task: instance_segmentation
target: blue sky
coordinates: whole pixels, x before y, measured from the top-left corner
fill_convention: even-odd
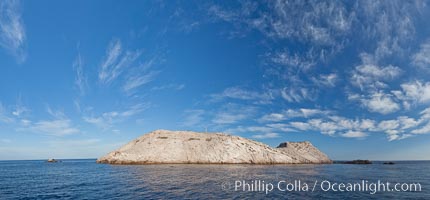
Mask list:
[[[204,1],[130,1],[126,3],[113,1],[22,1],[0,0],[0,159],[91,158],[98,157],[149,131],[160,129],[224,132],[260,141],[275,146],[281,142],[309,140],[333,159],[430,159],[430,23],[430,8],[426,1]]]

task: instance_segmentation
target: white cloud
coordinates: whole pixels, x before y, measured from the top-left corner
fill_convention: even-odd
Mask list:
[[[430,119],[430,107],[427,108],[420,112],[422,120],[423,119]]]
[[[383,131],[395,130],[396,129],[400,126],[399,122],[396,120],[383,120],[385,121],[381,121],[378,125],[378,129],[379,129]]]
[[[272,124],[266,124],[266,126],[274,129],[275,130],[283,132],[297,132],[297,130],[289,126],[289,124],[279,123],[274,123]]]
[[[106,84],[110,83],[114,80],[127,68],[133,63],[137,60],[140,55],[140,51],[123,51],[121,41],[114,39],[110,43],[106,51],[106,55],[100,67],[99,76],[98,76],[101,83]]]
[[[12,143],[12,140],[8,139],[0,139],[0,142],[3,143]]]
[[[220,101],[227,98],[233,99],[246,100],[251,100],[255,102],[255,103],[264,104],[270,103],[270,102],[273,98],[271,94],[263,92],[251,91],[235,86],[237,87],[230,87],[225,89],[222,93],[216,94],[212,94],[211,97],[213,101]]]
[[[417,53],[412,56],[412,63],[417,66],[426,68],[430,68],[430,40],[427,40],[425,43],[421,44],[420,49]]]
[[[398,120],[400,124],[402,130],[409,129],[417,126],[421,123],[420,121],[422,120],[416,120],[416,119],[405,116],[401,116],[397,118],[399,119]]]
[[[402,120],[404,121],[408,121],[408,122],[404,124],[411,124],[415,125],[410,127],[414,127],[414,128],[422,124],[424,124],[424,125],[415,129],[411,131],[411,133],[416,134],[429,134],[430,132],[430,107],[429,107],[420,112],[421,117],[417,120],[407,119],[409,120]]]
[[[48,105],[47,104],[46,112],[52,116],[53,117],[59,119],[63,118],[67,118],[63,111],[59,110],[52,110],[50,106]]]
[[[141,61],[142,55],[141,50],[135,50],[135,51],[124,49],[120,40],[116,39],[112,39],[107,48],[105,56],[101,63],[99,70],[98,76],[100,83],[108,85],[115,80],[119,79],[119,80],[123,81],[122,86],[123,91],[127,94],[132,95],[140,87],[149,83],[153,81],[160,71],[151,69],[155,65],[164,62],[158,54],[154,56],[150,57],[144,62]]]
[[[231,124],[236,123],[249,117],[248,116],[246,113],[235,113],[223,112],[219,112],[212,121],[213,123],[218,124]]]
[[[83,67],[83,62],[80,54],[79,52],[74,62],[73,63],[73,69],[74,69],[76,73],[75,80],[75,85],[79,91],[82,96],[83,94],[84,96],[87,85],[87,80],[84,74]]]
[[[322,115],[326,115],[332,112],[330,111],[323,110],[317,109],[301,108],[299,109],[291,109],[285,110],[280,113],[270,113],[263,116],[259,119],[259,121],[264,122],[277,122],[282,121],[293,118],[308,118],[313,116]]]
[[[114,40],[110,42],[110,43],[107,50],[106,51],[106,57],[102,63],[101,65],[101,69],[99,73],[99,77],[100,81],[104,82],[110,80],[112,75],[113,76],[111,71],[112,71],[114,67],[113,66],[117,61],[120,56],[122,50],[121,46],[121,42],[118,40]]]
[[[329,135],[333,135],[338,131],[345,128],[343,128],[336,123],[331,121],[324,121],[321,119],[311,119],[306,123],[313,127],[311,129],[320,131],[321,133]]]
[[[70,147],[85,146],[89,146],[94,145],[102,141],[100,139],[90,138],[92,139],[88,139],[70,140],[54,140],[48,141],[48,144],[54,146],[63,147],[61,148]]]
[[[236,29],[231,31],[235,35],[242,36],[251,30],[256,30],[261,32],[268,40],[276,44],[285,44],[286,41],[291,41],[292,44],[301,46],[300,50],[294,50],[286,48],[278,49],[274,48],[272,53],[266,54],[269,61],[275,65],[266,70],[272,75],[289,79],[293,76],[311,69],[320,62],[323,62],[341,50],[348,41],[344,37],[350,33],[356,13],[350,12],[342,2],[301,2],[279,1],[268,1],[266,2],[243,2],[239,3],[239,7],[233,8],[220,5],[211,5],[208,10],[209,14],[219,20],[233,24]]]
[[[24,62],[26,58],[25,49],[26,34],[20,10],[20,2],[16,0],[4,0],[0,2],[0,46],[2,47],[17,58],[18,62]]]
[[[368,136],[372,133],[385,133],[389,141],[405,139],[411,137],[415,134],[425,134],[430,133],[430,107],[420,112],[420,118],[413,118],[406,116],[400,116],[394,119],[389,119],[380,121],[371,119],[351,119],[340,116],[333,115],[334,112],[315,110],[314,115],[309,115],[307,119],[302,111],[304,109],[290,109],[276,115],[272,114],[264,115],[259,122],[276,121],[286,121],[282,123],[266,124],[265,126],[257,127],[254,129],[262,133],[276,132],[280,131],[285,132],[315,131],[324,134],[332,136],[338,136],[352,138],[363,138]],[[237,132],[252,132],[252,128],[239,126],[239,127],[233,130]],[[306,119],[305,121],[289,121],[289,119],[299,117]],[[288,114],[291,118],[287,118]]]
[[[198,126],[204,119],[203,115],[205,114],[205,111],[201,109],[196,109],[194,110],[186,110],[184,113],[184,119],[181,125],[184,126],[189,127]]]
[[[429,134],[430,132],[430,122],[425,125],[417,129],[411,131],[411,133],[416,134]]]
[[[355,67],[355,69],[352,74],[351,79],[351,83],[355,86],[359,87],[362,90],[369,89],[373,89],[384,88],[388,85],[383,81],[388,81],[393,79],[399,76],[402,72],[399,67],[388,65],[390,66],[382,67],[371,64],[360,65]]]
[[[15,109],[16,110],[12,112],[13,115],[17,117],[18,117],[27,112],[30,112],[28,111],[30,110],[25,107],[21,105],[17,105]]]
[[[139,103],[141,104],[136,104],[130,107],[126,110],[119,113],[119,116],[124,117],[129,117],[134,116],[141,113],[142,112],[150,107],[150,105],[149,104]]]
[[[166,84],[168,85],[156,86],[151,88],[151,90],[155,91],[162,90],[181,90],[185,88],[185,84]]]
[[[372,132],[384,132],[387,136],[390,141],[395,140],[399,140],[407,138],[413,136],[407,132],[409,132],[420,125],[424,119],[425,114],[422,114],[422,117],[418,120],[404,116],[401,116],[396,119],[389,120],[385,120],[378,122],[374,120],[368,119],[356,119],[354,120],[338,116],[329,116],[324,119],[318,118],[310,119],[304,122],[290,122],[286,128],[291,128],[296,129],[302,131],[315,131],[332,136],[337,136],[353,138],[363,138],[367,136]],[[414,131],[417,133],[422,131]]]
[[[138,65],[140,66],[135,68],[131,70],[130,69],[125,81],[125,82],[123,86],[123,90],[128,93],[130,93],[134,90],[153,81],[155,78],[160,72],[160,71],[150,69],[155,67],[153,66],[161,63],[165,61],[156,56],[155,56],[151,58],[150,58],[142,64]]]
[[[281,113],[269,113],[271,114],[267,114],[260,118],[260,121],[265,122],[277,122],[282,121],[287,119],[285,115]]]
[[[225,132],[233,134],[236,133],[241,133],[246,132],[244,133],[251,132],[256,132],[265,133],[274,131],[274,128],[266,126],[238,126],[238,127],[226,130],[225,131]]]
[[[12,119],[9,115],[8,117],[8,111],[7,113],[6,109],[0,101],[0,122],[6,123],[10,123],[14,121],[13,118]]]
[[[357,66],[356,69],[359,73],[377,78],[382,78],[391,79],[395,78],[399,76],[401,72],[401,69],[395,66],[391,66],[391,65],[384,67],[379,67],[375,65],[359,65],[361,66]]]
[[[420,81],[416,81],[412,82],[401,84],[401,87],[403,91],[404,95],[405,98],[414,102],[422,103],[426,103],[430,102],[430,82],[423,83]]]
[[[362,99],[362,104],[371,112],[375,112],[383,114],[387,114],[395,112],[399,110],[400,108],[399,104],[395,102],[391,96],[387,94],[385,94],[381,92],[376,92],[371,95],[369,99]]]
[[[72,121],[63,113],[60,111],[53,111],[48,107],[47,111],[51,116],[52,114],[53,119],[47,120],[40,120],[36,122],[33,123],[32,121],[24,119],[25,120],[21,120],[21,127],[17,128],[17,131],[29,131],[37,133],[45,134],[53,136],[62,136],[76,134],[81,133],[81,131],[73,125]]]
[[[22,98],[20,94],[17,100],[16,104],[13,111],[12,110],[12,115],[18,118],[21,117],[26,114],[30,112],[30,109],[29,109],[23,105],[22,100]]]
[[[130,117],[136,116],[137,115],[141,113],[148,108],[149,108],[149,104],[136,104],[123,111],[115,111],[105,112],[99,115],[100,116],[91,115],[87,115],[83,117],[83,120],[88,123],[92,124],[104,130],[106,130],[113,127],[114,124],[117,123],[121,122]]]
[[[222,20],[230,22],[237,19],[237,13],[235,13],[225,10],[219,6],[215,5],[211,5],[208,10],[209,13],[217,18],[218,18]]]
[[[111,119],[107,117],[111,115],[112,114],[104,113],[103,112],[102,116],[98,117],[88,116],[84,116],[83,118],[85,122],[96,125],[97,126],[104,129],[107,129],[111,127],[111,121],[107,121],[107,119],[105,118]]]
[[[336,82],[338,79],[338,78],[337,74],[333,73],[325,75],[320,75],[317,77],[312,77],[312,80],[316,85],[328,87],[335,87]]]
[[[73,127],[72,124],[71,120],[67,119],[57,119],[53,120],[44,120],[36,122],[29,127],[28,126],[28,130],[45,134],[56,136],[63,136],[67,135],[80,133],[79,129]]]
[[[361,122],[359,129],[364,130],[374,130],[376,125],[374,124],[377,123],[373,120],[367,119],[362,119]]]
[[[396,53],[401,54],[410,40],[414,39],[415,29],[414,19],[420,16],[420,11],[426,6],[425,3],[421,3],[417,2],[409,4],[400,3],[397,1],[377,2],[373,1],[364,1],[362,2],[356,2],[356,6],[358,9],[356,11],[360,18],[359,31],[362,30],[361,34],[368,39],[374,40],[376,45],[374,52],[373,58],[375,61],[379,61],[383,59],[396,54]]]
[[[405,134],[401,135],[395,134],[388,134],[388,139],[389,141],[400,140],[405,139],[411,137],[413,136],[410,134]]]
[[[314,55],[310,54],[302,55],[297,54],[297,53],[293,54],[287,51],[283,51],[281,52],[277,52],[277,53],[273,55],[268,55],[271,57],[271,61],[277,64],[283,65],[291,68],[295,70],[305,71],[309,69],[317,63],[313,60],[315,60]]]
[[[280,137],[278,133],[265,133],[263,134],[259,134],[253,135],[250,137],[257,139],[263,139],[276,138]]]
[[[218,124],[233,124],[251,117],[255,114],[256,110],[256,108],[252,106],[245,106],[237,104],[228,104],[219,109],[221,110],[217,112],[212,120],[213,123]]]
[[[274,124],[269,124],[258,126],[239,126],[225,130],[224,132],[232,134],[243,133],[257,133],[260,135],[268,133],[281,132],[297,132],[297,130],[292,128],[289,124],[276,123]]]
[[[21,125],[26,127],[27,126],[31,125],[32,121],[31,121],[27,119],[23,119],[21,120],[20,121]]]
[[[211,5],[207,11],[217,19],[236,24],[239,28],[247,30],[242,26],[246,26],[260,31],[267,36],[271,38],[290,39],[296,39],[321,45],[328,45],[333,43],[335,36],[342,35],[350,30],[354,14],[347,11],[342,2],[313,2],[310,4],[305,2],[271,1],[264,5],[259,5],[258,3],[242,2],[239,9],[226,8],[218,5]],[[267,7],[267,10],[257,9],[259,7]]]
[[[155,76],[159,73],[158,72],[152,71],[147,73],[146,74],[133,76],[127,79],[127,80],[124,86],[123,87],[124,91],[129,92],[134,89],[146,84],[154,80]]]
[[[365,133],[360,131],[348,131],[345,133],[340,135],[343,137],[352,138],[361,138],[369,136]]]
[[[289,102],[295,102],[299,103],[305,100],[314,100],[315,98],[315,91],[311,90],[307,88],[299,87],[290,87],[288,88],[286,87],[281,90],[281,96],[286,100]]]
[[[281,38],[296,38],[300,40],[304,40],[319,45],[328,45],[333,43],[337,35],[341,35],[349,31],[353,17],[353,14],[346,11],[342,3],[338,2],[315,2],[310,5],[304,2],[292,2],[276,1],[269,5],[271,9],[265,19],[263,18],[266,27],[263,27],[261,23],[257,28],[271,36],[275,36]],[[302,9],[306,7],[310,9]]]
[[[405,139],[411,137],[415,134],[425,134],[430,133],[430,107],[420,112],[420,118],[413,118],[406,116],[400,116],[394,119],[389,119],[380,121],[371,119],[350,119],[340,116],[333,115],[334,112],[311,109],[313,112],[308,112],[308,117],[306,118],[304,114],[307,110],[303,109],[290,109],[279,113],[265,114],[260,120],[260,122],[268,122],[272,121],[276,122],[281,121],[286,121],[282,123],[267,124],[256,129],[263,133],[282,131],[283,132],[290,132],[313,131],[332,136],[338,136],[352,138],[363,138],[368,136],[372,133],[385,133],[389,141]],[[237,132],[252,132],[252,130],[247,127],[240,127],[233,129]],[[291,119],[297,117],[308,119],[304,121],[288,121]]]
[[[304,131],[313,129],[311,128],[313,127],[309,124],[305,122],[290,122],[291,127]]]

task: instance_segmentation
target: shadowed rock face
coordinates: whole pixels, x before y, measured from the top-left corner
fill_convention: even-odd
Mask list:
[[[272,148],[262,143],[236,136],[227,135],[219,133],[201,133],[186,131],[177,131],[157,130],[142,136],[130,142],[124,146],[98,159],[97,163],[122,164],[183,164],[187,163],[202,164],[288,164],[317,163],[333,163],[328,157],[317,149],[309,142],[300,142],[296,143],[292,142],[283,143],[285,147]]]
[[[304,164],[305,163],[327,163],[327,161],[330,161],[329,157],[320,151],[309,142],[307,141],[303,141],[305,142],[284,142],[280,144],[277,148],[278,149],[289,155],[293,157],[300,157]]]

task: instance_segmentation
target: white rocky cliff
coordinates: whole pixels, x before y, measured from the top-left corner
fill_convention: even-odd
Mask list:
[[[124,146],[98,159],[97,163],[124,164],[149,164],[178,163],[225,164],[274,164],[331,163],[332,161],[309,142],[289,142],[283,143],[277,148],[272,148],[262,143],[236,136],[227,135],[219,133],[201,133],[186,131],[177,131],[157,130],[142,136],[130,142]]]

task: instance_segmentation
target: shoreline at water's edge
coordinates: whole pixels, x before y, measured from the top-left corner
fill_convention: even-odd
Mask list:
[[[97,160],[96,163],[99,164],[123,165],[189,165],[240,165],[314,165],[329,164],[333,164],[333,160],[332,162],[328,162],[312,163],[311,162],[307,163],[275,163],[277,162],[269,163],[249,163],[247,162],[237,163],[207,162],[154,162],[134,161],[101,161]]]

